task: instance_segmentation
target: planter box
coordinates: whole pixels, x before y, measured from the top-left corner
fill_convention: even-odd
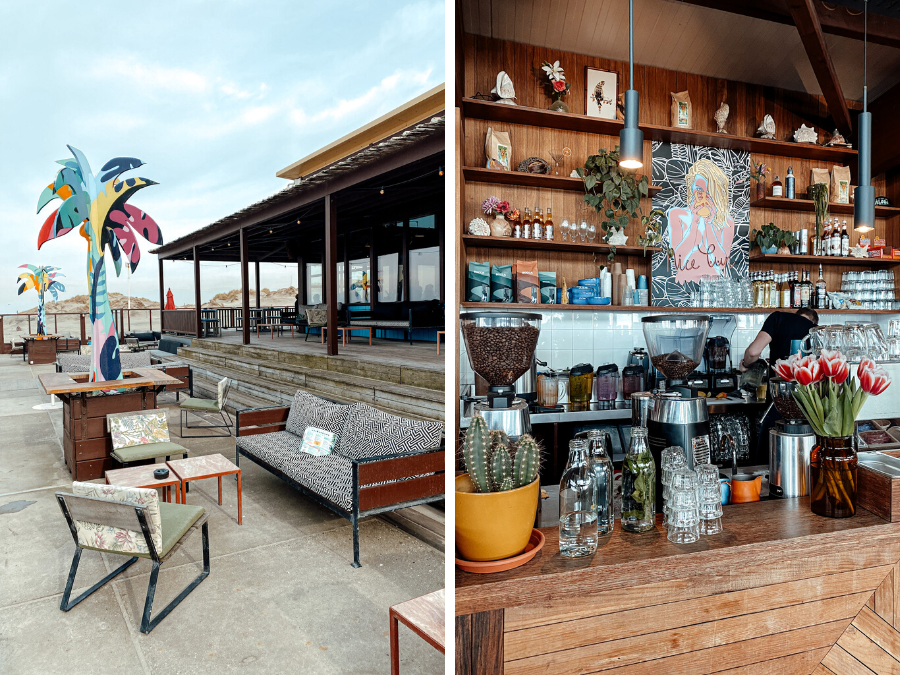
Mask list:
[[[156,392],[150,388],[105,396],[89,396],[85,394],[60,394],[63,405],[63,445],[66,464],[75,480],[85,481],[104,477],[104,472],[113,468],[111,435],[107,429],[106,418],[107,414],[156,409]]]
[[[56,362],[57,342],[57,337],[37,340],[33,339],[26,339],[24,343],[24,348],[26,351],[26,361],[30,364],[51,364]]]

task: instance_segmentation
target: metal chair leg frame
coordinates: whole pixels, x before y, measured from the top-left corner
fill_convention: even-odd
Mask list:
[[[150,632],[191,592],[210,574],[210,560],[208,536],[208,522],[202,524],[203,570],[199,576],[193,581],[155,617],[151,620],[151,612],[158,579],[159,568],[161,563],[154,561],[150,577],[140,630],[145,634]]]
[[[70,602],[69,601],[83,548],[77,547],[71,566],[69,575],[60,606],[61,610],[67,612],[96,591],[112,579],[138,560],[138,557],[132,557],[125,563],[98,582],[86,591]]]
[[[190,426],[187,419],[188,410],[181,409],[179,420],[179,434],[181,438],[208,438],[222,435],[218,434],[214,436],[200,435],[191,435],[187,436],[183,434],[183,429],[216,429],[223,428],[227,429],[226,436],[231,436],[231,429],[233,425],[231,422],[230,417],[226,417],[227,413],[223,410],[218,412],[226,424],[220,425],[216,425],[212,424],[196,426]]]
[[[355,513],[352,517],[353,537],[353,542],[354,562],[350,565],[356,569],[362,566],[359,560],[359,521],[358,517]]]

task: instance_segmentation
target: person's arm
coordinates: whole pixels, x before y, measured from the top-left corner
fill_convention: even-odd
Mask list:
[[[770,343],[772,339],[771,335],[761,330],[755,339],[746,349],[744,356],[739,364],[739,371],[746,372],[749,366],[760,358],[761,353]]]

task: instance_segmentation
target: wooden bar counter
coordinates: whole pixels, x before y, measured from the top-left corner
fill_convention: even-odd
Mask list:
[[[860,508],[853,518],[835,520],[812,515],[807,498],[724,506],[723,532],[690,545],[672,545],[661,526],[646,534],[622,533],[617,520],[614,534],[601,540],[597,553],[590,558],[566,559],[559,554],[557,528],[544,528],[545,548],[531,561],[518,569],[483,575],[456,571],[456,673],[463,675],[511,675],[592,673],[666,675],[725,673],[736,675],[793,674],[900,673],[900,528]]]

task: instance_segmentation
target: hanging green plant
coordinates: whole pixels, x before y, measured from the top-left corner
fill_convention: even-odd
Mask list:
[[[584,167],[577,168],[576,173],[583,181],[585,190],[584,201],[595,210],[600,217],[600,225],[603,231],[603,241],[609,243],[609,237],[618,230],[624,230],[633,219],[639,219],[646,231],[638,239],[645,246],[656,245],[663,240],[659,225],[654,232],[647,232],[655,213],[662,215],[659,211],[651,212],[650,216],[643,216],[640,205],[641,199],[649,195],[649,178],[645,175],[639,177],[633,172],[622,170],[619,165],[619,145],[612,152],[601,148],[597,154],[587,157]],[[611,246],[608,258],[613,261],[616,251],[615,246]],[[649,244],[648,236],[654,239],[658,243]]]

